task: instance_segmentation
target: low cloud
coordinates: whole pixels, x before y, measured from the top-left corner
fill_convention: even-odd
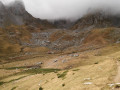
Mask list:
[[[43,19],[59,19],[63,18],[68,19],[76,19],[80,18],[84,15],[90,11],[98,10],[98,9],[102,10],[106,12],[109,12],[114,15],[119,14],[120,14],[120,0],[23,0],[24,3],[27,11],[33,15],[35,17]],[[14,0],[0,0],[3,1],[4,3],[8,3]]]

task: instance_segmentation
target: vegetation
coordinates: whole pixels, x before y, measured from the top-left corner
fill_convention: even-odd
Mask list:
[[[115,88],[120,88],[120,85],[115,85]]]
[[[23,76],[16,79],[12,79],[12,80],[5,82],[0,82],[0,85],[2,85],[6,83],[10,83],[21,79],[27,77],[28,75],[27,76]]]
[[[14,90],[18,87],[14,87],[10,90]]]
[[[98,62],[93,63],[96,64],[98,64]]]
[[[68,71],[65,71],[61,74],[57,74],[58,78],[65,78],[65,76],[66,76]]]
[[[6,82],[0,82],[0,85],[2,85]]]
[[[62,84],[63,88],[65,85],[66,84]]]
[[[1,69],[12,70],[17,69],[21,69],[28,68],[24,66],[22,67],[14,67],[4,68],[0,68]]]
[[[43,90],[42,86],[41,88],[40,86],[39,90]]]
[[[75,69],[72,71],[79,71],[81,69]]]
[[[25,71],[21,72],[23,73],[32,74],[38,74],[42,73],[43,74],[53,72],[60,71],[60,69],[45,69],[37,68],[35,69],[29,69]]]

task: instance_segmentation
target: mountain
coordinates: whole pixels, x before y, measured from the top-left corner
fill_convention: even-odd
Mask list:
[[[74,22],[69,20],[68,20],[61,19],[57,20],[54,20],[53,24],[57,27],[55,28],[68,29],[74,24]]]
[[[9,16],[7,12],[7,9],[6,8],[0,0],[0,26],[4,26],[5,22],[7,22],[7,20]]]
[[[0,26],[2,27],[9,26],[13,24],[14,25],[26,25],[24,24],[28,25],[32,25],[36,27],[37,26],[43,28],[47,26],[49,28],[53,28],[54,26],[46,20],[41,20],[37,18],[35,18],[25,10],[24,3],[20,0],[16,0],[12,2],[8,5],[4,5],[1,1],[0,4],[0,13],[1,11],[0,16]]]
[[[1,1],[0,4],[1,2],[0,7],[1,5],[0,12],[1,10],[0,17],[0,26],[5,28],[2,28],[1,31],[1,40],[2,44],[0,47],[2,52],[1,53],[5,52],[10,48],[14,53],[14,47],[13,47],[16,43],[18,47],[19,47],[17,52],[23,51],[27,52],[26,49],[27,48],[29,47],[29,51],[30,50],[37,47],[43,47],[51,49],[51,50],[60,51],[68,50],[69,48],[78,47],[75,49],[79,50],[83,48],[77,49],[77,48],[82,46],[86,47],[91,48],[91,45],[96,45],[100,46],[106,44],[119,42],[119,33],[120,19],[119,15],[112,15],[108,13],[100,11],[89,13],[81,18],[75,22],[71,22],[70,20],[56,20],[52,23],[48,22],[47,20],[43,20],[36,18],[35,18],[26,11],[24,5],[22,1],[17,0],[7,5],[3,5]],[[117,37],[110,35],[114,35],[115,32],[117,36]],[[5,43],[2,42],[5,41]],[[95,37],[98,36],[100,37]]]
[[[110,13],[98,10],[98,11],[90,13],[89,13],[85,15],[81,18],[78,20],[77,21],[73,26],[72,29],[75,29],[73,30],[78,29],[84,30],[87,29],[85,30],[95,28],[110,27],[120,27],[120,15],[113,15]]]
[[[68,20],[57,20],[49,22],[47,20],[43,20],[35,18],[26,11],[23,2],[20,0],[16,0],[8,5],[4,5],[1,1],[0,4],[0,90],[59,90],[116,90],[120,89],[120,30],[120,15],[113,15],[107,12],[98,11],[96,12],[91,12],[85,15],[81,18],[75,22],[72,22]]]
[[[1,1],[0,4],[0,43],[1,41],[0,48],[0,55],[6,54],[11,53],[9,54],[15,53],[19,53],[24,46],[24,43],[28,43],[29,42],[30,44],[31,34],[32,32],[36,32],[36,33],[41,31],[42,30],[55,28],[53,24],[49,23],[47,20],[43,20],[36,18],[35,18],[30,14],[26,11],[23,3],[21,0],[17,0],[13,2],[12,2],[8,5],[4,5]]]

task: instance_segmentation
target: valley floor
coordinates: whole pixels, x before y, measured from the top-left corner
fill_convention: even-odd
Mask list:
[[[120,58],[120,49],[119,44],[115,44],[117,45],[111,45],[104,47],[100,49],[93,50],[89,50],[82,52],[75,53],[69,54],[55,54],[47,55],[47,54],[42,57],[38,57],[26,60],[11,62],[4,64],[0,65],[0,90],[42,90],[41,87],[44,90],[115,90],[113,89],[119,90],[120,86],[120,70],[119,66]],[[37,65],[41,63],[42,61],[41,68]]]

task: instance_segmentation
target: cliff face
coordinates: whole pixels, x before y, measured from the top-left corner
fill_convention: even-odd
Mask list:
[[[3,26],[7,20],[8,19],[8,15],[6,7],[4,6],[2,2],[0,2],[0,26]]]
[[[24,24],[23,20],[24,22],[24,14],[22,16],[22,13],[26,13],[28,12],[25,12],[25,9],[21,2],[15,1],[16,2],[12,2],[11,5],[7,6],[3,5],[1,1],[0,4],[0,13],[1,11],[0,16],[0,22],[1,20],[0,26],[5,27],[3,26],[8,26],[12,24],[19,25]]]
[[[0,4],[0,27],[3,27],[13,25],[28,25],[26,26],[30,25],[29,26],[31,25],[36,27],[45,28],[53,28],[54,26],[52,24],[45,20],[42,20],[35,18],[25,10],[24,3],[21,1],[17,0],[13,2],[12,2],[8,5],[4,5],[1,1]]]
[[[35,19],[25,10],[24,4],[20,1],[16,1],[10,4],[10,5],[6,7],[7,10],[10,15],[10,17],[9,17],[11,21],[15,24],[20,25],[24,24],[28,22],[31,22],[29,20],[33,21],[31,20]]]
[[[97,11],[99,12],[90,13],[86,15],[77,21],[72,28],[73,29],[79,29],[83,30],[87,28],[85,27],[90,28],[91,28],[98,27],[96,28],[109,27],[119,27],[120,25],[120,16],[118,15],[119,16],[115,16],[105,12],[103,12],[99,11],[101,12]]]

